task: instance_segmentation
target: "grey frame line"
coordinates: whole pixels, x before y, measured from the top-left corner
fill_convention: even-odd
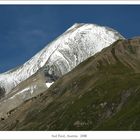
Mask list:
[[[38,0],[0,0],[1,1],[40,1]],[[94,1],[92,2],[99,1],[108,1],[113,2],[114,0],[86,0],[89,1]],[[62,1],[67,2],[67,0],[41,0],[42,1],[49,1],[47,2],[54,1]],[[73,1],[71,2],[78,1],[87,1],[85,0],[68,0],[69,1]],[[117,1],[125,1],[123,2],[127,1],[125,2],[130,1],[134,1],[132,0],[115,0]],[[140,1],[140,0],[133,0],[136,1]]]
[[[1,140],[79,140],[77,139],[79,138],[75,139],[65,139],[59,138],[61,139],[57,138],[59,139],[0,139]],[[140,139],[79,139],[80,140],[140,140]]]

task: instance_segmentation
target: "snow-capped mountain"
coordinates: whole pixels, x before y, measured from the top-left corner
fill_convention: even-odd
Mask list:
[[[17,86],[17,85],[31,76],[36,73],[39,69],[43,67],[44,69],[44,73],[46,77],[46,85],[49,85],[58,78],[70,71],[80,63],[89,57],[100,51],[114,42],[119,39],[123,39],[125,38],[116,31],[110,28],[93,24],[74,24],[74,25],[48,45],[38,53],[25,63],[21,66],[17,68],[4,73],[0,74],[0,87],[4,89],[6,94],[10,93],[13,88]]]

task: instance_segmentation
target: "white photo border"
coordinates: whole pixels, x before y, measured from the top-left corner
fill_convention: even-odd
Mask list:
[[[140,140],[140,131],[0,131],[0,140]],[[71,0],[73,1],[68,1],[60,0],[62,1],[50,0],[46,1],[42,0],[40,1],[36,0],[34,1],[30,1],[24,0],[26,1],[16,0],[0,0],[0,5],[65,5],[69,4],[74,5],[116,5],[140,5],[140,1],[138,0],[133,1],[127,0],[123,0],[116,1],[110,0],[106,1],[102,0],[90,1],[92,0],[85,1],[83,0],[77,1]]]

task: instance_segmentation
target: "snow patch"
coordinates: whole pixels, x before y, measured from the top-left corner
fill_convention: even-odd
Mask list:
[[[55,82],[50,82],[52,83],[46,83],[47,88],[48,88]]]

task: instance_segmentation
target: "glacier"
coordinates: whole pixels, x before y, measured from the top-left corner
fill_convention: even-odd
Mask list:
[[[53,41],[47,45],[39,52],[29,60],[22,65],[14,69],[8,71],[4,73],[0,74],[0,89],[4,89],[5,93],[4,92],[4,97],[0,99],[0,118],[6,115],[9,111],[14,109],[25,101],[42,93],[48,88],[59,78],[73,69],[82,62],[86,59],[100,51],[104,48],[107,47],[116,41],[120,39],[126,39],[122,35],[113,29],[105,26],[100,26],[96,24],[92,24],[76,23],[57,38]]]
[[[100,51],[114,42],[119,39],[124,39],[124,37],[116,31],[115,30],[108,27],[96,25],[97,24],[92,24],[76,23],[57,38],[49,44],[43,49],[29,60],[21,66],[15,69],[13,69],[4,73],[0,74],[0,87],[5,89],[5,94],[7,94],[11,92],[17,85],[28,78],[34,74],[42,67],[44,67],[45,75],[46,75],[49,83],[53,82],[60,77],[70,71],[80,63],[89,57]]]

